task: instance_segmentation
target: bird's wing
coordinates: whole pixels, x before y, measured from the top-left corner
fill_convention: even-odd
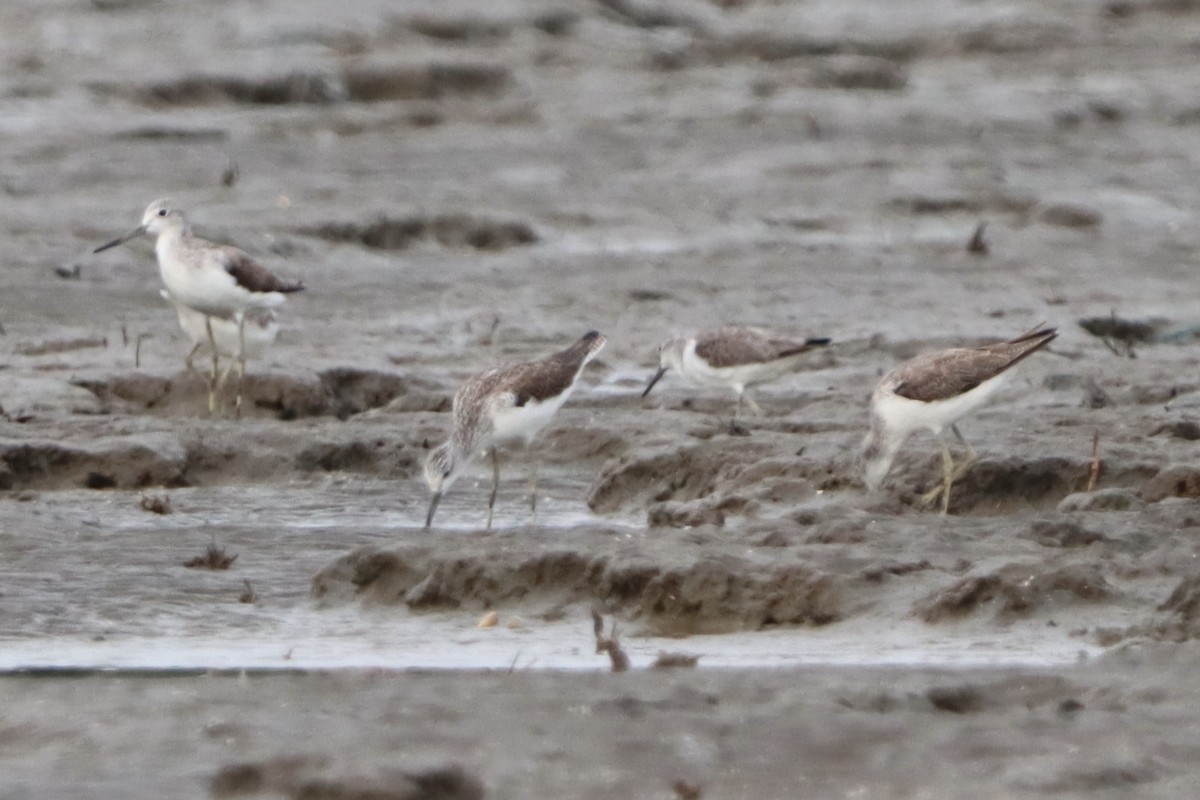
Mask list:
[[[794,339],[776,335],[757,328],[731,326],[700,333],[696,339],[696,354],[715,368],[770,362],[803,352],[808,349],[809,343],[802,339]]]
[[[943,400],[969,391],[985,381],[997,376],[1053,340],[1057,334],[1054,328],[1036,329],[1010,340],[992,343],[976,348],[956,348],[919,356],[899,366],[890,375],[894,393],[904,397],[925,402]]]
[[[897,367],[890,376],[894,392],[899,396],[923,402],[941,401],[964,393],[1004,371],[1012,361],[1003,354],[980,349],[956,348],[917,357]]]
[[[297,281],[288,281],[279,278],[257,259],[236,248],[218,245],[214,250],[217,259],[227,273],[231,275],[239,286],[253,293],[266,293],[275,292],[288,293],[304,290],[304,283]]]
[[[578,366],[561,362],[553,358],[516,365],[506,370],[504,383],[513,397],[513,406],[521,407],[532,401],[541,402],[561,394],[573,383],[578,372]]]

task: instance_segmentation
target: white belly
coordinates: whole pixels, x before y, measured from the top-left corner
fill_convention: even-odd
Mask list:
[[[573,385],[560,395],[542,402],[530,400],[524,406],[499,409],[493,413],[491,439],[497,443],[520,441],[527,443],[539,432],[550,423],[556,413],[562,406],[573,389]]]
[[[239,348],[238,325],[233,320],[217,317],[209,317],[173,301],[165,290],[159,293],[175,308],[181,328],[194,345],[201,345],[201,352],[211,352],[205,319],[211,320],[213,339],[216,343],[218,355],[225,357],[235,357]],[[245,340],[245,356],[253,360],[261,356],[277,337],[279,326],[272,318],[264,324],[258,319],[247,319],[244,332]]]
[[[890,389],[878,391],[874,400],[874,412],[880,416],[890,430],[906,434],[925,428],[937,435],[960,419],[988,402],[1007,382],[1010,372],[1006,371],[984,382],[968,392],[946,400],[930,402],[917,401],[894,394]]]

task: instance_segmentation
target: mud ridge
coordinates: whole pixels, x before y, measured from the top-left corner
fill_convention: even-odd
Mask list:
[[[517,220],[506,220],[473,215],[452,213],[428,216],[415,215],[400,217],[379,216],[369,223],[331,223],[299,229],[299,233],[337,243],[352,243],[379,250],[401,250],[423,241],[434,242],[449,247],[468,247],[479,250],[497,250],[533,244],[540,239],[530,223]]]
[[[341,71],[299,72],[250,78],[233,75],[199,74],[132,88],[124,84],[96,83],[91,88],[98,93],[125,97],[147,106],[196,106],[226,104],[275,106],[299,104],[329,104],[347,102],[370,103],[391,101],[441,99],[453,96],[496,96],[502,93],[512,80],[509,69],[497,64],[459,62],[347,67]]]
[[[263,415],[285,420],[328,416],[344,420],[369,410],[397,404],[405,411],[441,411],[449,407],[449,398],[444,390],[421,378],[382,371],[348,367],[335,367],[316,373],[276,373],[251,371],[246,375],[243,386],[245,414],[253,415],[255,408]],[[105,413],[112,413],[118,409],[146,411],[165,416],[199,416],[207,413],[207,384],[199,372],[183,372],[171,377],[131,371],[100,378],[77,379],[73,384],[89,391],[99,400]],[[224,389],[223,400],[231,403],[234,391],[231,380]]]
[[[387,547],[363,547],[341,557],[313,576],[312,596],[324,605],[357,602],[375,605],[404,605],[410,609],[483,608],[532,602],[541,607],[556,607],[566,603],[600,603],[608,611],[641,622],[647,631],[672,635],[758,629],[773,625],[827,624],[841,618],[841,580],[799,560],[762,559],[754,565],[741,556],[715,554],[698,545],[679,544],[674,555],[645,551],[606,530],[594,528],[571,535],[590,539],[588,552],[564,548],[552,539],[531,536],[530,531],[480,534],[467,541],[427,535]]]

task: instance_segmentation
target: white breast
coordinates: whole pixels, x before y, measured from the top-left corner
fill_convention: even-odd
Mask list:
[[[168,233],[160,236],[156,244],[156,254],[163,282],[176,300],[194,310],[210,315],[227,315],[250,308],[273,308],[285,302],[285,297],[278,293],[253,294],[238,286],[235,280],[225,269],[215,252],[202,246],[189,247],[177,237]]]
[[[554,416],[566,401],[574,388],[574,381],[564,392],[557,396],[541,402],[531,399],[524,406],[498,408],[493,412],[491,437],[494,442],[515,441],[523,441],[527,443],[539,432],[550,423]]]

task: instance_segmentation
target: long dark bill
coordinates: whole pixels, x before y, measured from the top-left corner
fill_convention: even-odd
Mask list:
[[[146,232],[146,226],[141,226],[120,237],[93,250],[93,254],[99,253],[117,246],[125,242],[142,235]]]
[[[427,514],[425,525],[425,529],[430,529],[438,505],[442,496],[442,492],[438,491],[433,494]]]
[[[668,369],[668,367],[660,367],[649,381],[645,389],[641,395],[643,398],[647,396],[653,387],[662,377]]]

